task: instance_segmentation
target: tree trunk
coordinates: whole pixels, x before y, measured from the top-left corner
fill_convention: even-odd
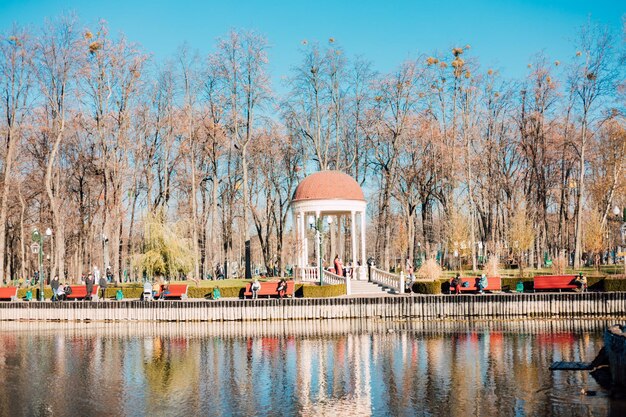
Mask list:
[[[577,209],[576,218],[575,247],[574,264],[574,268],[577,269],[581,267],[582,243],[582,230],[583,212],[582,208],[584,191],[585,163],[585,158],[587,127],[587,118],[585,113],[583,117],[581,135],[581,145],[579,165],[579,179],[577,191],[577,201],[576,205]]]
[[[59,129],[47,163],[45,178],[45,188],[50,204],[50,208],[52,213],[53,225],[55,235],[56,247],[56,269],[50,271],[53,276],[56,272],[64,280],[65,256],[64,222],[60,210],[59,203],[53,192],[53,170],[56,158],[64,132],[64,120],[61,120]]]
[[[5,160],[4,181],[0,205],[0,279],[6,283],[5,270],[6,236],[7,211],[9,192],[11,182],[10,182],[12,167],[16,145],[15,144],[15,139],[11,137],[11,132],[9,132],[8,147]]]

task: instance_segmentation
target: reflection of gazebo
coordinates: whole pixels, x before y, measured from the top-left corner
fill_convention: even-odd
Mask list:
[[[330,251],[326,250],[333,258],[336,252],[344,259],[344,266],[351,263],[355,271],[353,279],[365,279],[365,233],[366,203],[362,190],[356,181],[350,176],[339,171],[321,171],[308,176],[300,182],[293,196],[291,205],[296,233],[297,250],[296,263],[300,270],[311,269],[310,274],[317,276],[317,272],[311,266],[311,254],[317,255],[318,246],[308,241],[316,235],[306,232],[312,224],[324,226],[326,222],[317,220],[326,218],[328,222],[327,230],[324,234],[330,236]],[[348,245],[346,238],[348,233],[350,241]],[[314,256],[316,264],[319,256]],[[332,258],[327,260],[332,266]],[[313,251],[308,249],[313,245]]]

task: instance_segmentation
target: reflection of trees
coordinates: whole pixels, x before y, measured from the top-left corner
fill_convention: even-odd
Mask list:
[[[0,409],[10,415],[40,415],[39,406],[50,406],[55,415],[116,414],[179,414],[189,415],[208,414],[239,415],[314,414],[335,413],[339,408],[345,415],[383,411],[393,415],[429,414],[457,416],[463,415],[564,414],[568,408],[554,399],[556,387],[586,385],[586,373],[550,373],[547,369],[553,360],[590,360],[601,344],[599,333],[604,324],[574,324],[563,321],[551,322],[380,322],[352,326],[337,322],[337,334],[326,324],[314,323],[307,331],[305,323],[300,323],[300,337],[284,336],[285,327],[264,323],[261,327],[229,325],[232,333],[225,332],[226,327],[176,325],[136,327],[115,326],[97,329],[16,332],[0,331],[0,369],[5,380],[0,385]],[[104,392],[108,401],[99,401]],[[395,325],[396,332],[385,331]],[[242,337],[240,331],[252,334]]]
[[[189,344],[185,338],[166,338],[157,336],[151,339],[150,356],[145,355],[143,363],[143,381],[145,385],[145,407],[149,414],[181,414],[185,408],[180,405],[192,407],[194,403],[200,405],[198,384],[199,378],[198,362],[200,347],[196,344]],[[146,349],[150,344],[144,344],[142,348]],[[173,400],[165,403],[163,398]]]

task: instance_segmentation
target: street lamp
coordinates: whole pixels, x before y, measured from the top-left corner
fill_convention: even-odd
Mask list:
[[[316,223],[314,216],[310,215],[308,219],[310,229],[315,230],[316,234],[315,236],[318,247],[318,270],[319,274],[320,286],[324,285],[323,284],[323,277],[322,254],[321,256],[322,249],[323,229],[323,225],[322,216],[318,217]],[[327,220],[329,227],[332,222],[332,217],[328,216]]]
[[[33,229],[32,238],[33,242],[37,243],[39,247],[38,253],[39,269],[39,280],[40,288],[39,301],[44,301],[44,286],[43,263],[43,238],[42,234],[37,229]],[[52,234],[52,230],[50,228],[46,228],[45,235],[49,238]]]
[[[421,243],[422,242],[418,242],[417,244],[418,248],[418,259],[415,266],[419,268],[420,266],[421,268],[422,260]]]

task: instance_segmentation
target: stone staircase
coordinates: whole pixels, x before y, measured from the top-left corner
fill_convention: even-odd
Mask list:
[[[351,285],[351,296],[378,296],[390,294],[395,294],[396,292],[390,289],[376,284],[371,282],[365,281],[352,280],[350,283]]]

